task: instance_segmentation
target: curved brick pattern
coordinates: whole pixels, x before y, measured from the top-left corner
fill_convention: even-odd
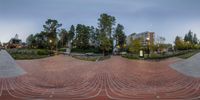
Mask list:
[[[70,57],[64,56],[57,56],[38,60],[20,61],[16,62],[28,73],[22,76],[13,78],[8,78],[0,79],[0,100],[3,99],[25,99],[25,100],[29,99],[62,100],[69,100],[73,99],[84,100],[136,100],[142,99],[145,100],[166,99],[197,99],[200,97],[200,79],[184,75],[170,68],[169,65],[177,61],[176,59],[170,59],[158,62],[140,61],[128,60],[117,56],[105,61],[95,62],[83,61],[75,59]]]

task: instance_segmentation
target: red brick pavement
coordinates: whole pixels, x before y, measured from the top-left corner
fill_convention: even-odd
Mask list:
[[[200,79],[186,76],[170,68],[168,65],[177,61],[178,60],[174,58],[161,61],[144,61],[130,60],[116,56],[104,61],[97,62],[83,61],[79,60],[69,57],[60,55],[58,56],[47,58],[35,60],[27,60],[17,61],[18,64],[27,71],[26,75],[15,78],[4,79],[0,79],[0,100],[24,100],[34,99],[57,100],[68,100],[75,99],[84,100],[82,99],[91,100],[136,100],[140,99],[145,100],[152,100],[161,99],[168,100],[197,99],[198,96],[200,96]]]

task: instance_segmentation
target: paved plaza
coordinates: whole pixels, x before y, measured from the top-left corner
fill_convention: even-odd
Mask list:
[[[9,55],[7,52],[3,51],[1,54],[1,70],[10,69],[12,71],[6,71],[15,74],[5,74],[1,75],[0,82],[0,100],[67,100],[72,100],[76,99],[83,100],[158,100],[156,99],[163,100],[184,100],[182,99],[191,100],[196,100],[200,99],[200,78],[187,75],[177,71],[170,67],[172,65],[176,65],[177,63],[189,61],[190,59],[184,61],[176,58],[172,58],[160,61],[129,60],[118,56],[113,56],[107,60],[96,62],[78,60],[68,56],[61,55],[47,58],[32,60],[19,60],[15,62]],[[198,60],[199,54],[195,56],[190,60],[197,58]],[[3,65],[8,66],[4,68]]]

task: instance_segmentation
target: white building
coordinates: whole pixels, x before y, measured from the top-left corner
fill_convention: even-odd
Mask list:
[[[147,45],[147,41],[148,42],[151,44],[155,43],[154,42],[155,37],[155,33],[154,32],[150,32],[146,31],[147,32],[137,33],[139,34],[134,34],[134,33],[128,36],[127,39],[127,44],[128,46],[131,42],[131,40],[137,39],[141,39],[141,42],[143,46]]]

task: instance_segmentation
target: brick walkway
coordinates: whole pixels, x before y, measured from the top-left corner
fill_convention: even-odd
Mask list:
[[[75,99],[84,100],[82,99],[91,100],[137,100],[141,99],[145,100],[168,99],[180,100],[185,99],[197,99],[200,95],[200,79],[184,75],[169,67],[170,64],[174,63],[178,60],[174,58],[158,62],[154,61],[142,61],[130,60],[116,56],[104,61],[96,62],[83,61],[79,60],[66,56],[57,56],[53,57],[37,60],[29,60],[17,61],[17,63],[28,73],[22,76],[14,78],[0,79],[0,95],[5,94],[2,96],[0,96],[0,100],[4,100],[6,98],[30,99],[61,100],[68,100]]]

